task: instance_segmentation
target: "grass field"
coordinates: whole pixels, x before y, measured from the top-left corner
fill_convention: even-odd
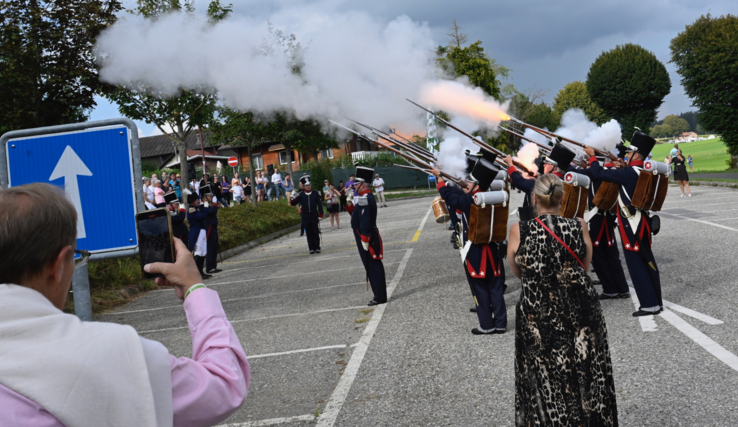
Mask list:
[[[730,157],[724,144],[721,139],[711,139],[709,140],[699,141],[688,143],[680,143],[679,146],[685,158],[692,154],[693,160],[694,172],[718,172],[727,170],[729,166],[726,162]],[[665,158],[673,148],[673,144],[659,144],[654,147],[652,153],[655,160],[663,162]]]

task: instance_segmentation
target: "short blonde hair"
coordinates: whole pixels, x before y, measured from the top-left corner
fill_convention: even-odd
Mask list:
[[[537,179],[533,191],[536,196],[539,205],[545,208],[553,208],[560,205],[564,192],[563,181],[555,175],[551,174],[544,174]]]

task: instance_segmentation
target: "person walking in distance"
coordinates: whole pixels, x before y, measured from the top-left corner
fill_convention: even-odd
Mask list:
[[[201,187],[201,191],[204,195],[204,201],[203,205],[207,213],[204,223],[206,235],[206,243],[207,247],[206,256],[206,273],[211,274],[221,272],[217,267],[217,261],[219,252],[218,220],[217,216],[220,206],[218,201],[214,194],[213,184]]]
[[[339,204],[338,197],[339,199],[339,192],[335,188],[333,184],[329,184],[329,191],[325,194],[326,206],[327,210],[330,216],[331,225],[331,229],[334,230],[334,218],[336,223],[337,228],[340,229]]]
[[[164,197],[167,204],[168,210],[171,216],[172,228],[173,237],[180,239],[187,246],[189,246],[189,232],[185,221],[187,213],[185,209],[180,204],[176,193],[173,191],[166,194]],[[191,193],[187,190],[185,190],[187,194]]]
[[[355,190],[357,195],[357,203],[351,217],[351,226],[362,262],[365,268],[368,280],[373,292],[373,299],[367,304],[371,306],[387,303],[387,296],[385,270],[383,264],[383,244],[376,224],[377,212],[377,202],[367,183],[372,179],[373,169],[361,166],[357,166]]]
[[[379,174],[376,174],[374,179],[372,185],[377,194],[377,202],[381,201],[381,207],[387,207],[386,202],[385,204],[384,187],[385,183],[382,178],[380,178]]]
[[[681,192],[682,193],[680,197],[685,197],[685,187],[689,198],[692,197],[691,192],[689,185],[689,175],[686,168],[686,160],[682,154],[681,149],[677,149],[677,154],[670,160],[674,166],[674,179],[678,181]]]
[[[691,155],[690,154],[687,158],[687,160],[690,170],[690,172],[694,172],[693,167],[693,159]]]
[[[290,201],[292,193],[294,190],[294,188],[292,180],[290,174],[286,174],[284,182],[285,194],[286,199]]]
[[[300,180],[304,190],[294,194],[289,203],[293,206],[300,204],[300,212],[302,220],[302,229],[304,229],[307,237],[307,241],[310,254],[320,253],[320,236],[319,221],[323,216],[323,208],[320,196],[317,191],[313,191],[309,175],[305,175]]]
[[[284,185],[282,179],[281,175],[279,171],[275,169],[275,170],[271,177],[271,181],[273,185],[273,189],[276,196],[274,199],[275,201],[281,198],[282,194],[286,194],[286,190]]]
[[[200,199],[197,194],[193,192],[187,196],[189,207],[187,218],[190,227],[189,234],[189,249],[194,255],[194,259],[202,280],[212,277],[203,271],[207,250],[207,240],[205,223],[208,213],[204,206],[200,203]]]

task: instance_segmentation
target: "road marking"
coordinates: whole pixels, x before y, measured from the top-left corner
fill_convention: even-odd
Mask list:
[[[647,315],[638,317],[641,327],[644,332],[649,332],[658,331],[657,325],[654,319],[654,315]],[[635,309],[638,310],[640,306],[640,304],[634,288],[630,287],[631,296]],[[632,285],[631,281],[627,282]]]
[[[361,306],[356,306],[341,308],[319,310],[311,312],[297,313],[279,315],[248,319],[234,320],[229,321],[231,324],[265,320],[279,318],[303,316],[315,314],[320,314],[325,313],[358,309],[366,309],[366,304]],[[176,327],[142,331],[138,334],[161,332],[185,329],[189,329],[189,326],[185,326],[181,327]]]
[[[734,370],[738,372],[738,357],[724,348],[700,331],[668,309],[664,309],[660,316],[681,332],[691,339],[711,354]]]
[[[249,360],[260,358],[273,357],[294,354],[310,352],[326,350],[333,349],[345,349],[350,347],[347,345],[344,344],[340,345],[336,345],[319,347],[303,349],[281,352],[256,355],[247,356]]]
[[[696,222],[712,226],[729,230],[738,232],[738,229],[710,222],[692,218],[687,217],[680,215],[662,212],[661,213],[663,214],[680,218],[695,222]]]
[[[289,417],[269,419],[257,421],[253,421],[241,423],[222,424],[216,427],[256,427],[269,426],[290,423],[300,421],[315,421],[315,416],[311,414],[308,415],[296,416]]]
[[[710,204],[698,204],[699,207],[716,206],[723,206],[727,204],[738,204],[738,201],[734,202],[729,202]],[[677,208],[682,209],[682,205],[676,205],[672,208],[669,209],[675,209]]]
[[[373,337],[385,311],[388,304],[383,304],[377,306],[360,339],[339,381],[326,406],[323,414],[318,418],[317,427],[332,427],[335,423],[338,415],[345,401],[351,387],[356,378],[359,369]],[[387,296],[389,300],[392,294],[403,274],[406,266],[412,254],[413,249],[407,249],[406,255],[402,260],[391,282],[387,288]]]
[[[299,257],[308,257],[312,255],[305,253],[300,254],[296,254],[275,256],[271,257],[259,258],[249,260],[237,261],[228,261],[222,263],[224,264],[234,264],[250,262],[264,260],[269,260],[286,258]],[[353,245],[351,246],[347,246],[328,251],[322,250],[322,254],[338,252],[342,252],[346,249],[355,248],[357,246]],[[383,245],[386,246],[390,245],[397,244],[411,243],[413,241],[399,241],[395,242],[383,242]],[[316,258],[320,256],[318,255]]]
[[[221,303],[263,298],[294,293],[309,292],[320,290],[331,289],[341,287],[353,286],[366,283],[364,281],[339,285],[326,286],[315,288],[297,290],[272,293],[247,297],[221,300]],[[100,314],[100,316],[113,316],[127,314],[146,312],[177,308],[183,309],[183,304],[173,305],[153,308],[107,313]]]
[[[722,321],[709,316],[690,309],[668,301],[663,300],[664,306],[673,310],[677,311],[701,321],[711,325],[719,325],[725,323]]]
[[[421,223],[412,240],[412,242],[416,242],[419,238],[423,228],[432,210],[432,208],[430,208],[427,212]]]

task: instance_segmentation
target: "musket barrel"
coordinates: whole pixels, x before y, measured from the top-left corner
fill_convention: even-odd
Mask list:
[[[528,124],[518,119],[511,117],[510,120],[520,124],[521,125],[537,132],[545,136],[560,138],[560,139],[578,146],[584,148],[586,145],[581,143],[545,130]],[[597,149],[598,148],[591,147],[596,153],[607,157],[613,160],[617,160],[617,157],[612,153]]]

